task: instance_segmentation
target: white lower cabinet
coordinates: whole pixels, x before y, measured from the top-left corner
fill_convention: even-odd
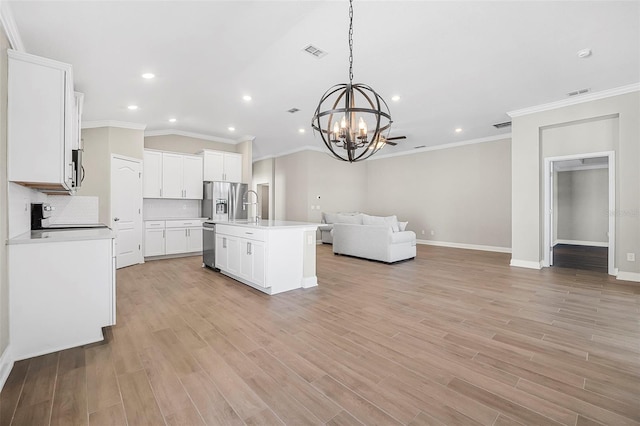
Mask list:
[[[242,231],[242,236],[230,235],[237,232],[240,228],[220,226],[219,224],[216,231],[216,266],[220,269],[236,276],[256,286],[265,287],[265,264],[266,256],[264,239],[266,234],[255,231],[248,232]]]
[[[272,295],[295,289],[313,287],[317,285],[317,278],[315,272],[315,236],[318,225],[297,222],[275,221],[263,221],[259,225],[217,223],[215,230],[216,234],[215,257],[216,267],[223,274],[265,293]]]
[[[189,253],[201,252],[203,247],[202,224],[202,220],[178,220],[156,221],[145,221],[145,257]]]
[[[103,340],[102,327],[115,325],[115,269],[114,246],[112,237],[93,240],[79,240],[43,242],[9,245],[10,320],[11,352],[14,359],[19,360]]]
[[[145,229],[145,242],[144,257],[155,256],[165,255],[165,229],[163,228],[161,229]]]
[[[259,286],[264,287],[265,285],[265,247],[264,242],[245,239],[240,239],[240,269],[239,276]]]
[[[239,273],[240,267],[240,259],[238,255],[240,248],[239,240],[237,237],[226,235],[216,235],[216,267],[234,274]]]

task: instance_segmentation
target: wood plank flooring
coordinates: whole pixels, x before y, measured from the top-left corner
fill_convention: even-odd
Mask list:
[[[564,244],[558,244],[554,247],[553,254],[553,263],[554,267],[568,268],[594,271],[607,273],[608,269],[608,247],[583,246]]]
[[[331,246],[318,246],[318,288],[268,296],[202,267],[200,258],[194,257],[150,262],[118,271],[118,325],[108,329],[106,342],[17,362],[0,396],[0,425],[299,425],[316,424],[339,425],[453,425],[640,425],[640,286],[617,281],[602,273],[553,267],[538,271],[508,267],[509,255],[419,245],[416,260],[390,265],[331,254]]]

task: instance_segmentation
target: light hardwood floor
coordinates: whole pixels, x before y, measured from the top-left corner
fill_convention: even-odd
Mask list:
[[[0,425],[90,425],[313,424],[348,425],[362,424],[611,425],[640,424],[640,287],[619,282],[601,273],[563,269],[528,270],[508,267],[510,255],[423,246],[419,246],[416,260],[390,265],[333,255],[329,245],[318,247],[318,288],[268,296],[202,267],[197,257],[152,262],[118,270],[118,325],[108,331],[108,342],[64,351],[16,363],[0,397]]]

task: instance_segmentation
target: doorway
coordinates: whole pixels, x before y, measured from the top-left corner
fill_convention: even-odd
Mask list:
[[[261,208],[260,215],[262,219],[269,220],[269,208],[270,204],[269,189],[269,184],[257,184],[257,192],[259,196],[259,200]]]
[[[111,160],[111,206],[112,228],[116,234],[115,242],[116,246],[116,267],[120,268],[143,262],[142,243],[142,164],[141,160],[127,157],[112,155]]]
[[[553,266],[602,271],[615,276],[615,216],[609,213],[615,210],[615,171],[614,152],[601,152],[597,153],[545,158],[544,164],[545,170],[544,197],[545,201],[544,246],[543,267]]]

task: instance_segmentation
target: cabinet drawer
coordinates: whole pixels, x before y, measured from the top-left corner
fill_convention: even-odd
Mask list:
[[[202,225],[202,220],[196,220],[176,220],[166,221],[166,228],[174,228],[195,227],[201,227]]]
[[[145,221],[145,229],[164,228],[165,226],[165,221]]]
[[[259,241],[265,241],[266,234],[266,230],[257,228],[249,227],[236,226],[222,225],[216,225],[216,233],[239,237]]]

